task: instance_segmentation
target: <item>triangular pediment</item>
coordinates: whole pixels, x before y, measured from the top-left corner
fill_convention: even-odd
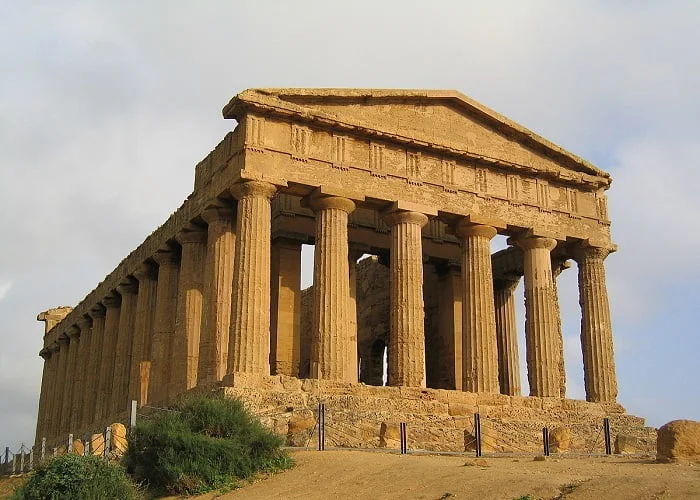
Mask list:
[[[236,118],[242,103],[259,103],[275,106],[288,112],[303,115],[310,120],[317,116],[352,126],[360,126],[389,136],[464,152],[477,156],[569,178],[573,174],[596,178],[600,185],[609,186],[610,175],[586,161],[550,142],[520,125],[456,91],[428,90],[334,89],[316,89],[295,88],[291,89],[255,89],[244,91],[233,99],[224,109],[224,117]]]

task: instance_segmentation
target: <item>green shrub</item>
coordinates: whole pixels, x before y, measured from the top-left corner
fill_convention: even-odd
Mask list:
[[[284,469],[291,465],[291,459],[281,451],[282,439],[266,429],[258,420],[245,410],[240,401],[219,396],[195,395],[188,398],[173,406],[173,411],[158,412],[141,420],[133,430],[124,461],[127,468],[137,479],[146,481],[152,488],[174,494],[193,494],[233,485],[238,479],[247,478],[259,471],[271,471]]]
[[[88,500],[134,499],[142,498],[136,486],[128,477],[122,467],[116,464],[112,464],[96,456],[80,456],[72,454],[67,454],[49,460],[38,466],[31,474],[27,482],[19,489],[15,493],[13,498],[20,500],[70,500],[81,499]]]

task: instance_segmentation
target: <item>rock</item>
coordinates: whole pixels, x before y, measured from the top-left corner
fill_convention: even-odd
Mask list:
[[[622,454],[637,453],[641,446],[638,439],[632,436],[627,435],[623,434],[618,434],[615,439],[614,452],[616,454]]]
[[[488,425],[482,420],[481,425],[481,448],[482,452],[486,452],[503,451],[503,446],[499,446],[499,442],[498,435],[495,430]],[[476,448],[476,439],[473,430],[464,429],[464,451],[474,451]]]
[[[549,435],[549,448],[550,452],[564,452],[569,451],[571,445],[572,435],[571,429],[564,427],[559,427],[552,430]]]
[[[123,424],[119,423],[114,423],[110,426],[111,432],[111,437],[110,450],[113,455],[117,456],[121,456],[125,453],[127,446],[127,435],[126,428]]]
[[[657,460],[666,462],[671,461],[687,461],[700,462],[700,422],[689,420],[674,420],[664,425],[658,430],[657,437]]]
[[[287,428],[287,444],[290,446],[306,446],[309,439],[316,424],[316,419],[312,416],[293,415],[289,421]]]
[[[73,453],[77,455],[81,455],[81,456],[85,454],[85,448],[82,441],[79,439],[75,439],[72,445]]]
[[[547,460],[547,457],[543,455],[537,455],[539,456],[535,456],[533,461],[543,462]]]
[[[400,425],[394,423],[382,422],[380,427],[379,444],[380,447],[400,448]]]
[[[90,451],[92,455],[100,456],[104,454],[104,435],[100,433],[91,435],[90,446]]]

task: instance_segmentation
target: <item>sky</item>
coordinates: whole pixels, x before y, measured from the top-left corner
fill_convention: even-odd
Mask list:
[[[182,202],[193,188],[194,167],[236,123],[222,119],[221,109],[235,93],[253,87],[348,87],[457,89],[611,173],[614,180],[608,195],[613,238],[620,250],[606,259],[621,405],[655,427],[677,418],[700,420],[700,338],[699,235],[700,139],[700,2],[686,1],[429,1],[200,1],[81,1],[43,2],[0,0],[0,448],[33,442],[41,376],[43,324],[35,320],[38,312],[61,305],[75,305]],[[576,269],[575,265],[559,278],[569,397],[584,398]],[[304,283],[310,284],[310,251],[304,255]]]

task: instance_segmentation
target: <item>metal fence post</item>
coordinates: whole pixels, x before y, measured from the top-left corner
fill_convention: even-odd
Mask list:
[[[319,424],[318,445],[318,451],[325,451],[325,403],[321,402],[318,406],[318,420]]]
[[[137,403],[136,399],[131,401],[130,414],[130,431],[134,431],[133,430],[136,424],[137,408]]]
[[[41,446],[41,453],[40,458],[41,456],[41,461],[43,462],[45,458],[46,448],[46,438],[44,437],[42,437]]]
[[[550,456],[549,445],[549,431],[547,427],[542,428],[543,442],[543,448],[544,456]]]
[[[72,453],[73,449],[73,434],[69,432],[68,439],[67,453]]]
[[[400,453],[403,454],[407,454],[407,425],[405,422],[401,422],[400,425]]]
[[[480,413],[474,413],[475,439],[475,453],[477,458],[482,456],[481,436]]]
[[[605,451],[606,455],[611,455],[612,453],[611,441],[610,428],[610,422],[608,417],[605,417],[603,421],[604,432],[605,442]]]
[[[107,458],[109,457],[111,440],[111,427],[107,426],[105,431],[104,438],[104,457]]]

